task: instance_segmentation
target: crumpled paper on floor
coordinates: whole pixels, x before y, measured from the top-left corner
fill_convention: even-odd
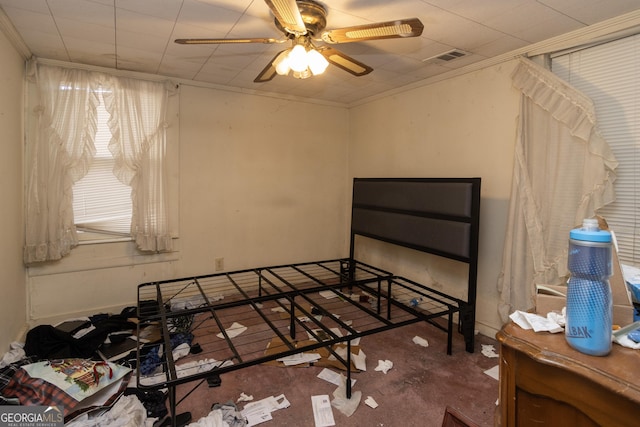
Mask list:
[[[247,330],[247,327],[237,322],[233,322],[233,323],[230,327],[225,330],[229,338],[233,338],[239,335]],[[224,334],[221,332],[216,335],[219,338],[224,338]]]
[[[393,367],[393,363],[389,360],[378,360],[378,365],[375,369],[375,371],[381,371],[385,374]]]
[[[368,396],[365,400],[365,404],[373,409],[377,408],[378,406],[378,404],[372,396]]]
[[[357,369],[361,371],[366,371],[366,355],[361,348],[358,354],[352,353],[351,354],[352,361]]]
[[[349,417],[354,413],[358,406],[361,400],[362,392],[360,391],[352,391],[350,400],[346,395],[346,377],[342,376],[341,384],[333,393],[334,398],[331,403],[331,406],[335,408],[346,416]]]
[[[495,347],[492,345],[488,345],[482,344],[482,349],[481,353],[486,357],[491,358],[495,358],[499,357],[499,354],[495,352]]]
[[[254,399],[253,395],[248,395],[243,392],[241,392],[240,397],[235,401],[238,402],[246,402],[251,401]]]
[[[246,404],[241,412],[247,421],[247,427],[250,427],[273,419],[271,413],[277,410],[287,408],[291,405],[283,393],[277,396],[270,396],[257,401],[253,401]]]
[[[418,336],[413,336],[415,337],[411,340],[416,344],[424,347],[428,347],[429,345],[429,344],[427,340],[423,338]]]

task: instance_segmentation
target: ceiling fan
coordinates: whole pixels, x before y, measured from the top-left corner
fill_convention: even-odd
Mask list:
[[[256,43],[277,44],[291,41],[292,47],[279,52],[253,81],[259,83],[270,81],[277,75],[288,75],[291,70],[294,77],[303,78],[322,73],[330,63],[356,76],[364,76],[374,69],[326,44],[316,45],[316,42],[335,44],[394,38],[416,37],[421,35],[424,27],[421,21],[416,18],[395,20],[329,30],[325,30],[327,13],[327,7],[315,0],[264,0],[275,17],[275,26],[284,33],[284,37],[279,39],[271,38],[218,38],[175,39],[175,43],[184,44],[217,44]]]

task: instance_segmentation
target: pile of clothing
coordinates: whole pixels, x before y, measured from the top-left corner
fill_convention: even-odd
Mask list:
[[[32,405],[61,407],[66,423],[82,418],[89,419],[92,413],[109,411],[121,397],[128,397],[118,404],[121,412],[127,408],[133,410],[134,425],[144,425],[147,421],[164,420],[167,416],[166,393],[159,390],[144,390],[136,387],[135,383],[137,328],[136,307],[127,307],[118,315],[100,314],[82,319],[71,319],[56,325],[41,325],[29,330],[24,343],[14,343],[0,362],[0,405]],[[141,424],[140,408],[143,408],[145,422]],[[159,332],[154,339],[160,340]],[[117,419],[124,420],[122,414]]]

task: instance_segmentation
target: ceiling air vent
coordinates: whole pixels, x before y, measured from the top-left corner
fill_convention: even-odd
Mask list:
[[[454,49],[443,53],[423,60],[423,62],[431,62],[435,63],[442,62],[448,62],[468,55],[470,53],[458,49]]]

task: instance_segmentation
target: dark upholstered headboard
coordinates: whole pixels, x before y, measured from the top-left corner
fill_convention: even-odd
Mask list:
[[[472,329],[475,319],[475,310],[477,275],[481,178],[354,178],[353,188],[350,258],[354,257],[355,236],[360,235],[467,263],[469,267],[467,306],[465,323]]]
[[[352,208],[352,235],[361,235],[403,246],[466,262],[475,256],[477,251],[477,235],[480,194],[480,178],[458,178],[454,179],[434,178],[370,178],[366,179],[356,178],[354,182]]]

